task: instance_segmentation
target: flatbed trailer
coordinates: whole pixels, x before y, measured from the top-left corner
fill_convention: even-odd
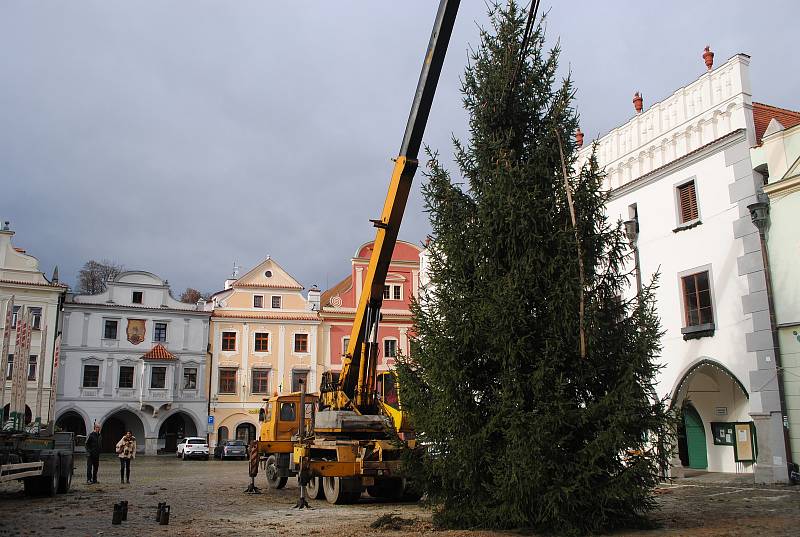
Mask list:
[[[52,435],[42,435],[23,432],[0,432],[0,483],[16,480],[23,481],[25,493],[32,496],[51,496],[69,491],[74,471],[74,438],[71,432],[58,432]]]

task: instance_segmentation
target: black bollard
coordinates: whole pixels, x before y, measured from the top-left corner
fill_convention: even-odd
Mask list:
[[[156,519],[157,522],[160,522],[162,514],[163,509],[166,504],[165,502],[159,502],[158,505]]]
[[[122,514],[122,521],[126,521],[127,520],[128,508],[128,501],[124,500],[125,501],[120,501],[120,503]]]
[[[117,525],[121,524],[122,520],[122,509],[120,505],[120,504],[115,503],[114,506],[113,514],[112,519],[112,525]]]
[[[160,525],[167,525],[169,524],[170,512],[170,506],[165,504],[162,510],[160,520]]]

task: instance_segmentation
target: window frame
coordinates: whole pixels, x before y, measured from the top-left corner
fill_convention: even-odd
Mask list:
[[[674,231],[679,231],[696,226],[701,222],[701,214],[699,201],[698,184],[696,176],[693,176],[675,183],[673,188],[675,201],[675,210],[677,227]],[[694,212],[694,217],[684,220],[684,207],[682,195],[682,189],[689,187],[691,185],[693,197],[693,208],[691,205],[688,209],[689,213]]]
[[[28,381],[37,381],[38,365],[38,355],[30,354],[28,359],[27,370],[27,377],[26,377]],[[33,375],[31,375],[31,366],[33,366]]]
[[[150,379],[149,388],[152,389],[159,389],[157,390],[167,389],[167,366],[150,366]],[[163,386],[154,386],[154,375],[157,370],[163,370]]]
[[[271,309],[282,309],[282,295],[271,295]],[[276,304],[276,298],[277,300],[277,307]]]
[[[103,317],[103,335],[102,339],[109,341],[119,341],[120,318],[107,318]],[[108,337],[108,323],[115,323],[114,333],[114,337]]]
[[[198,367],[184,367],[182,370],[182,390],[187,391],[194,391],[198,389]],[[194,375],[194,388],[187,387],[187,375],[191,370]]]
[[[253,353],[262,353],[267,354],[271,352],[271,333],[268,331],[262,331],[258,332],[254,332],[253,345]],[[266,348],[259,349],[259,336],[266,336]]]
[[[297,332],[293,334],[293,339],[292,354],[299,355],[303,355],[310,354],[310,334],[307,332]],[[305,336],[305,350],[298,350],[298,336]]]
[[[267,367],[262,367],[254,366],[251,371],[250,393],[253,395],[262,395],[269,394],[270,382],[270,377],[271,369]],[[263,379],[265,387],[263,391],[256,391],[255,387],[256,377],[256,372],[260,375],[264,375]]]
[[[681,312],[682,317],[681,322],[681,331],[684,340],[697,339],[702,337],[713,336],[715,330],[716,316],[716,304],[714,292],[713,276],[713,272],[710,265],[705,265],[680,272],[678,275],[678,290],[680,298]],[[704,319],[701,313],[700,301],[700,292],[696,285],[697,277],[705,272],[708,283],[708,288],[710,315]],[[687,300],[686,278],[695,277],[695,288],[694,294],[697,306],[698,316],[698,322],[694,324],[690,324],[690,309]]]
[[[383,298],[384,300],[401,301],[403,300],[403,285],[394,283],[384,283]]]
[[[169,322],[165,320],[155,321],[154,319],[153,324],[153,337],[152,342],[167,343],[168,339],[169,328]],[[158,326],[163,324],[163,339],[159,339],[158,334],[159,333]]]
[[[81,379],[81,388],[90,389],[98,389],[100,386],[100,364],[85,363],[82,364]],[[87,368],[96,368],[97,374],[96,380],[94,386],[87,385],[87,375],[86,377]]]
[[[217,393],[221,395],[237,395],[237,368],[229,367],[220,367],[218,370],[218,378]],[[232,379],[228,379],[225,381],[231,380],[231,383],[233,391],[223,391],[223,373],[232,373]]]
[[[346,355],[350,340],[350,336],[343,336],[341,339],[342,345],[342,349],[341,356],[345,356]]]
[[[135,386],[135,381],[136,375],[135,366],[131,365],[119,365],[118,369],[117,386],[118,389],[133,389]],[[123,368],[131,370],[130,386],[122,386],[121,382],[122,380],[122,372]]]
[[[399,339],[394,337],[387,337],[383,338],[382,355],[384,359],[396,359],[398,354],[399,348]],[[387,347],[387,343],[391,343],[390,342],[394,343],[394,355],[389,355],[386,353]]]
[[[12,379],[13,373],[13,371],[14,353],[9,353],[7,357],[7,367],[6,376],[5,380],[7,381]]]
[[[143,291],[132,291],[131,303],[134,304],[143,304],[143,301],[144,295]],[[139,299],[138,301],[136,300],[137,296],[137,294]]]
[[[291,370],[291,377],[290,379],[292,392],[300,391],[295,389],[296,378],[303,377],[305,382],[305,389],[306,393],[310,393],[309,391],[309,387],[310,369],[299,368]]]
[[[262,309],[264,309],[264,295],[253,294],[253,308]]]
[[[221,351],[226,352],[236,352],[237,348],[238,332],[234,331],[221,331],[221,343],[220,347]],[[226,348],[226,341],[230,341],[231,338],[227,337],[226,338],[226,334],[233,334],[233,348]]]
[[[41,326],[43,313],[43,307],[30,307],[29,309],[31,313],[31,328],[35,330],[41,330]]]

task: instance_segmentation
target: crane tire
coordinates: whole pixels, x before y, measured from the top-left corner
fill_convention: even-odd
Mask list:
[[[342,504],[353,503],[359,499],[361,494],[361,480],[357,478],[323,477],[323,487],[326,500],[332,504]]]
[[[323,477],[312,477],[308,484],[306,489],[308,497],[316,500],[320,500],[325,498],[325,494],[322,479],[323,481]]]

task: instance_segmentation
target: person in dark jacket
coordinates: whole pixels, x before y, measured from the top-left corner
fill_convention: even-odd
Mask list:
[[[99,467],[99,459],[101,447],[100,425],[96,423],[94,425],[94,429],[88,436],[85,443],[85,446],[87,458],[87,484],[97,484],[97,475]]]

